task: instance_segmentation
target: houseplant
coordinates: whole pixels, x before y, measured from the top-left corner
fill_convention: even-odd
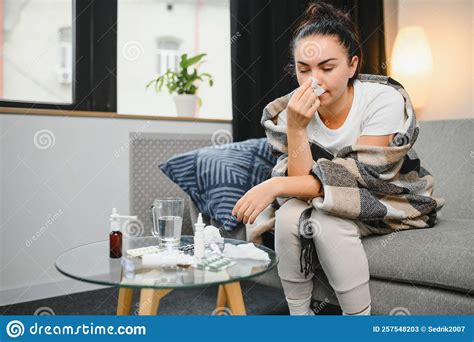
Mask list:
[[[175,94],[173,98],[175,103],[178,116],[193,116],[195,112],[196,104],[201,105],[201,99],[195,94],[200,84],[198,82],[208,81],[209,86],[213,86],[213,80],[211,75],[207,73],[198,73],[198,64],[206,54],[204,53],[189,57],[185,54],[182,54],[181,57],[178,71],[170,69],[166,70],[166,72],[149,82],[146,86],[148,88],[154,85],[157,92],[161,92],[165,85],[170,94]]]

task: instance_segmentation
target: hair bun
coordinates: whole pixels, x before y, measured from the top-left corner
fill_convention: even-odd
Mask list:
[[[330,4],[326,3],[322,1],[318,1],[309,4],[298,27],[296,31],[298,31],[305,26],[312,23],[320,21],[340,22],[351,25],[351,21],[350,16],[346,13],[336,8]]]
[[[337,9],[331,5],[320,1],[316,2],[310,4],[306,10],[304,15],[305,19],[309,21],[326,20],[339,20],[340,16]]]

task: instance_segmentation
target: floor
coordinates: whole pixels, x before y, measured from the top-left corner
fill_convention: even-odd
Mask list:
[[[115,315],[118,295],[118,288],[105,288],[104,289],[33,301],[0,307],[0,315],[31,315],[36,314],[75,315]],[[215,309],[217,294],[217,286],[203,288],[178,290],[172,292],[161,300],[159,311],[159,315],[212,315]],[[245,281],[241,284],[248,315],[288,315],[288,308],[282,290],[265,286],[249,281]],[[313,303],[313,307],[317,308],[317,315],[341,315],[340,307],[324,303]],[[135,290],[132,314],[136,316],[138,309],[138,291]]]

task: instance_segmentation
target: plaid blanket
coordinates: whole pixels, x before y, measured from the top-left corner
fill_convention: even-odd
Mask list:
[[[411,101],[403,86],[391,78],[384,76],[361,74],[358,79],[363,82],[375,82],[393,87],[403,95],[405,102],[405,122],[402,130],[396,133],[390,145],[385,147],[360,145],[350,145],[343,148],[334,155],[323,146],[314,141],[309,141],[314,162],[310,173],[320,181],[323,191],[323,196],[312,199],[311,206],[302,213],[299,222],[299,229],[302,248],[300,259],[301,272],[306,276],[317,267],[317,254],[312,237],[315,229],[310,220],[312,210],[322,210],[333,215],[363,222],[374,234],[383,234],[405,229],[434,227],[437,219],[437,213],[445,203],[444,199],[432,197],[434,178],[427,170],[422,167],[413,146],[419,133],[419,128]],[[261,122],[265,130],[272,153],[278,156],[277,163],[272,171],[272,177],[287,176],[288,156],[286,126],[277,124],[278,115],[286,109],[293,92],[270,102],[264,109]],[[276,202],[280,205],[290,198],[278,198]]]

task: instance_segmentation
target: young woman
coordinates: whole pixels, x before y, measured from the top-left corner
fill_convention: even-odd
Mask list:
[[[288,177],[274,177],[252,188],[236,204],[232,214],[245,223],[253,223],[258,214],[278,197],[292,197],[276,211],[275,236],[275,249],[279,257],[278,271],[291,314],[296,315],[314,314],[310,307],[314,280],[305,278],[300,270],[299,264],[301,247],[298,229],[299,216],[309,205],[306,200],[325,195],[321,193],[321,183],[310,172],[314,161],[308,141],[316,141],[335,154],[342,147],[353,144],[377,146],[388,146],[394,134],[401,129],[404,123],[404,97],[395,89],[386,85],[369,82],[362,82],[357,79],[362,61],[362,52],[356,28],[349,15],[325,3],[313,3],[308,7],[291,45],[294,58],[294,68],[299,85],[289,101],[286,109],[278,116],[278,124],[287,126],[288,154]],[[314,210],[310,219],[318,222],[319,230],[314,240],[320,264],[336,294],[344,315],[370,315],[371,301],[369,287],[369,272],[367,258],[360,238],[372,233],[362,222],[330,215],[320,210]],[[320,97],[315,94],[310,78],[314,78],[325,91]]]

